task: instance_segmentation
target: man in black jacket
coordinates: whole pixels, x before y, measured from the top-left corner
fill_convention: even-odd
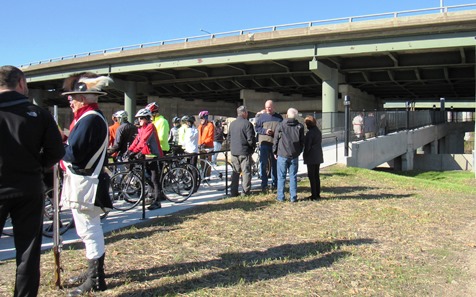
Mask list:
[[[15,239],[16,259],[17,269],[14,296],[36,296],[39,288],[40,272],[40,257],[42,238],[44,196],[43,169],[52,166],[61,159],[65,152],[59,130],[53,118],[49,112],[31,103],[28,98],[28,89],[25,77],[21,70],[13,66],[1,66],[0,71],[0,234],[3,229],[7,216],[10,215]]]
[[[244,195],[249,195],[251,190],[251,157],[254,151],[256,144],[254,126],[247,120],[248,116],[248,112],[245,106],[241,106],[237,108],[237,119],[230,124],[228,137],[230,142],[231,160],[233,170],[232,175],[231,191],[231,197],[238,196],[238,186],[240,173],[242,173],[242,186]]]
[[[296,120],[298,112],[295,108],[289,108],[287,112],[287,118],[279,124],[275,132],[273,148],[273,152],[277,160],[278,185],[277,186],[277,200],[282,202],[284,199],[284,191],[287,172],[289,169],[289,178],[290,182],[289,186],[290,192],[290,202],[297,202],[297,183],[298,161],[299,156],[303,150],[304,144],[304,126]]]

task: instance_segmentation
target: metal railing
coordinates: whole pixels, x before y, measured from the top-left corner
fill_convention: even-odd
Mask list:
[[[349,123],[350,135],[350,141],[360,140],[373,137],[401,131],[414,129],[430,125],[435,125],[447,122],[475,122],[476,112],[444,110],[444,111],[437,110],[396,110],[350,111],[350,119]],[[337,134],[345,130],[345,114],[341,112],[332,113],[308,113],[302,114],[302,118],[311,115],[315,117],[318,125],[324,135]],[[357,115],[361,116],[363,125],[360,134],[356,131],[360,130],[352,124]]]
[[[397,12],[393,12],[346,17],[286,24],[271,26],[245,29],[223,32],[180,38],[171,39],[153,42],[130,45],[81,53],[28,63],[20,65],[20,67],[25,67],[66,60],[103,54],[110,54],[117,53],[128,50],[132,50],[171,44],[186,43],[196,41],[234,36],[251,35],[256,33],[271,32],[281,30],[287,30],[291,29],[312,27],[365,21],[390,18],[395,18],[409,16],[437,13],[445,13],[452,11],[470,10],[476,8],[476,3],[471,4],[467,4],[448,6],[411,10],[406,10]]]

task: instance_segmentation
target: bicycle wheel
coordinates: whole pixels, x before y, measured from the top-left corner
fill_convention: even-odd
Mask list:
[[[193,193],[196,193],[201,183],[201,176],[199,170],[194,166],[190,164],[182,164],[182,166],[192,174],[195,178],[195,182],[194,186]]]
[[[179,203],[186,201],[193,193],[194,187],[195,179],[191,172],[184,168],[179,167],[169,169],[162,179],[162,190],[164,195],[166,199],[172,202]]]
[[[220,191],[225,190],[225,186],[229,188],[231,185],[231,180],[232,168],[231,163],[224,160],[218,160],[216,165],[211,164],[210,162],[204,159],[200,159],[197,165],[200,175],[202,179],[201,184],[213,189]],[[207,171],[211,172],[210,176],[206,176]]]
[[[225,160],[221,161],[217,161],[217,163],[216,170],[219,172],[219,176],[224,186],[226,182],[226,187],[229,188],[231,187],[231,177],[233,170],[232,165],[230,161],[226,162]]]
[[[132,171],[127,172],[120,172],[115,174],[111,179],[109,193],[112,200],[112,204],[114,209],[122,211],[126,211],[131,209],[138,205],[142,198],[144,194],[144,185],[139,175]]]
[[[53,189],[50,189],[45,192],[45,202],[43,220],[43,230],[42,232],[44,236],[49,238],[53,237],[53,232],[54,228],[53,221],[55,211],[53,201]],[[69,229],[74,226],[74,221],[73,216],[71,210],[67,210],[60,208],[59,211],[59,233],[62,235]]]

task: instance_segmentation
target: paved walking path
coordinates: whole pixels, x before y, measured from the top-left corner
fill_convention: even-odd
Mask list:
[[[105,233],[121,228],[133,225],[154,218],[167,215],[198,205],[202,205],[220,199],[225,198],[225,192],[214,189],[207,188],[206,186],[200,186],[199,191],[183,203],[177,204],[166,201],[162,201],[162,208],[157,210],[150,211],[146,210],[145,215],[145,219],[142,219],[142,207],[138,206],[131,210],[125,212],[119,211],[111,211],[103,221],[103,229]],[[343,143],[339,143],[337,153],[335,144],[323,147],[325,163],[320,167],[325,167],[337,163],[344,163]],[[2,235],[0,239],[0,261],[15,258],[15,251],[12,237]],[[80,241],[74,228],[72,228],[62,235],[63,244],[65,249],[70,244],[75,243]],[[43,237],[42,251],[52,248],[52,238]],[[307,174],[306,166],[300,158],[299,170],[298,174]],[[252,183],[252,189],[260,189],[260,180],[253,178]]]

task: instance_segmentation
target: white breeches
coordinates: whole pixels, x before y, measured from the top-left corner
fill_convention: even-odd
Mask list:
[[[100,258],[104,254],[105,250],[105,244],[103,230],[101,225],[100,216],[97,211],[93,210],[84,210],[72,209],[72,212],[75,224],[77,234],[82,240],[85,245],[86,253],[86,258],[90,260]]]

